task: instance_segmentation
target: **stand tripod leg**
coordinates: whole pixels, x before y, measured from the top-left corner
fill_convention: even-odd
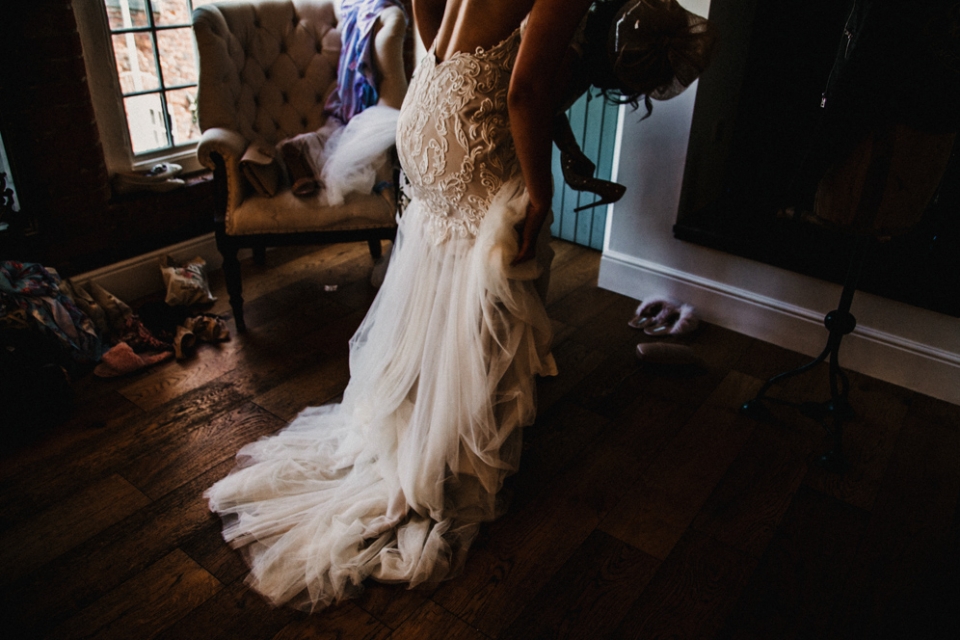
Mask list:
[[[831,437],[831,449],[817,459],[817,464],[831,471],[841,472],[848,467],[842,451],[843,422],[855,415],[848,401],[849,379],[839,366],[839,350],[843,336],[852,332],[856,326],[856,320],[850,312],[852,301],[869,246],[869,237],[860,235],[857,240],[849,265],[838,307],[826,315],[824,323],[829,332],[827,343],[823,351],[812,361],[796,369],[779,374],[767,380],[755,397],[741,405],[741,412],[755,419],[771,421],[773,417],[765,402],[772,402],[796,408],[803,415],[819,422]],[[813,402],[796,403],[770,398],[766,395],[772,387],[790,378],[806,373],[829,358],[829,378],[831,397],[828,401],[819,403]]]

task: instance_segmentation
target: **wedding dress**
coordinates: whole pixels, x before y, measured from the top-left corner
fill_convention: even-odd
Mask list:
[[[535,375],[557,374],[550,351],[551,329],[534,281],[547,269],[551,252],[542,234],[537,259],[514,267],[509,264],[518,251],[516,224],[524,219],[527,201],[509,129],[506,89],[521,37],[519,29],[494,47],[437,61],[432,50],[418,67],[399,117],[396,142],[412,200],[403,214],[386,278],[365,319],[350,342],[350,379],[341,403],[306,409],[286,429],[241,449],[237,468],[207,491],[210,508],[224,517],[224,539],[242,550],[251,569],[247,582],[273,603],[314,610],[357,593],[364,578],[415,585],[448,579],[460,568],[479,525],[502,512],[497,496],[505,477],[518,468],[522,430],[535,416]]]

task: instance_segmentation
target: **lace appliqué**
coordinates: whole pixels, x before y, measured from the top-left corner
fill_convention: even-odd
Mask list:
[[[478,48],[475,53],[456,53],[447,60],[437,62],[432,51],[420,63],[413,78],[398,121],[397,149],[413,198],[420,200],[426,220],[426,231],[437,245],[452,237],[475,237],[481,220],[500,187],[520,171],[510,130],[507,106],[507,90],[520,39],[520,29],[487,51]]]

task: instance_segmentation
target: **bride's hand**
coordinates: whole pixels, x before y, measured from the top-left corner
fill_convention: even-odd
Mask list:
[[[543,224],[549,211],[549,207],[539,207],[530,202],[527,208],[526,218],[515,226],[518,234],[519,250],[511,265],[517,265],[535,258],[537,240]]]

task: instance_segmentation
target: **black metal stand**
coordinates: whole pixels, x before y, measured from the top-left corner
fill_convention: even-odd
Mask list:
[[[842,450],[843,423],[852,418],[855,414],[848,400],[849,379],[839,366],[839,350],[842,338],[853,331],[856,326],[856,319],[850,312],[853,297],[871,241],[868,235],[860,235],[857,239],[844,282],[838,308],[825,316],[824,323],[829,333],[826,347],[814,360],[794,370],[781,373],[769,379],[754,398],[745,402],[741,407],[741,413],[760,420],[771,421],[773,417],[765,402],[793,407],[803,415],[820,423],[831,437],[831,449],[817,459],[817,464],[830,471],[842,473],[848,466]],[[830,399],[822,402],[791,402],[766,396],[774,385],[807,372],[829,358]]]

